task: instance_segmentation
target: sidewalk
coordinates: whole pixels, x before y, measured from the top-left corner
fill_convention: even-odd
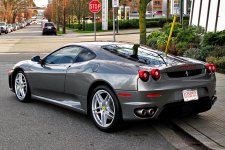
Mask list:
[[[95,34],[93,33],[80,33],[74,32],[71,30],[67,30],[67,34],[63,35],[63,36],[67,37],[76,36],[78,37],[83,36],[92,36]],[[140,33],[139,29],[128,29],[126,30],[122,29],[124,30],[119,30],[119,32],[115,34],[117,35],[121,35],[134,34],[138,34]],[[102,36],[113,35],[113,31],[107,31],[105,32],[97,32],[96,35],[98,36]],[[147,28],[146,31],[147,33],[151,33],[151,32],[160,30],[162,28]]]
[[[225,75],[217,73],[216,75],[217,79],[217,86],[216,88],[217,92],[217,96],[218,98],[211,110],[207,111],[209,112],[202,113],[194,117],[185,118],[180,120],[173,120],[173,123],[177,126],[182,130],[197,140],[208,148],[217,150],[220,149],[225,149]]]

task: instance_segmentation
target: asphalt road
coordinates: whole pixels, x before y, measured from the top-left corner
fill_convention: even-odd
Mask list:
[[[155,149],[159,150],[164,149],[168,150],[173,149],[199,149],[193,141],[183,134],[171,128],[171,126],[164,122],[160,121],[136,122],[128,122],[124,130],[109,134],[99,131],[94,125],[89,117],[57,106],[35,100],[29,103],[21,103],[17,101],[15,95],[8,88],[8,81],[7,74],[9,69],[17,62],[21,60],[30,59],[34,54],[19,53],[17,54],[11,54],[1,53],[0,56],[0,149],[4,150],[5,149],[12,150],[41,149],[45,150],[52,149],[96,149],[119,149],[123,150],[130,149],[139,149],[144,150]],[[30,26],[31,27],[6,35],[2,35],[2,37],[15,38],[22,41],[22,37],[26,38],[26,33],[30,36],[40,36],[41,33],[39,28]],[[29,48],[30,45],[39,48],[41,43],[29,43],[29,37],[26,44]],[[11,43],[11,46],[17,47],[21,46],[17,43]],[[1,50],[8,48],[6,44]]]
[[[169,142],[152,127],[152,122],[144,123],[131,123],[126,130],[117,133],[111,134],[104,133],[96,129],[90,118],[84,115],[62,108],[38,101],[34,101],[30,103],[21,103],[17,101],[14,94],[8,89],[7,76],[8,71],[17,61],[30,58],[30,55],[0,55],[0,88],[1,86],[0,95],[0,149],[113,149],[116,147],[119,149],[174,149]]]

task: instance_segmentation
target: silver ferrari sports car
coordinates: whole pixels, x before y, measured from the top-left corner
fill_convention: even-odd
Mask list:
[[[164,114],[195,114],[209,110],[217,99],[215,90],[216,84],[215,73],[216,69],[215,65],[202,62],[184,57],[176,57],[171,55],[165,56],[164,52],[153,50],[147,47],[134,44],[110,42],[87,42],[85,43],[74,43],[66,45],[56,50],[43,58],[36,56],[29,60],[22,61],[16,64],[9,72],[9,88],[13,91],[20,102],[26,102],[32,99],[36,99],[65,107],[91,116],[96,126],[103,131],[112,131],[116,129],[123,120],[141,120],[154,119]]]

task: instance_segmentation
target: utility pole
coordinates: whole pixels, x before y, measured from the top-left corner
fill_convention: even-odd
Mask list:
[[[184,8],[183,4],[185,4],[183,2],[185,1],[181,0],[180,1],[180,22],[183,28],[183,6]]]

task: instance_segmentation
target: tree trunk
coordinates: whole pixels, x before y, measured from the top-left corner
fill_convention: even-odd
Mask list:
[[[85,14],[83,17],[83,25],[82,26],[84,32],[86,30],[85,25]]]
[[[168,20],[170,16],[170,0],[167,0],[167,23],[168,21]]]
[[[56,3],[57,11],[57,31],[60,31],[60,24],[59,26],[60,22],[60,15],[59,4],[59,0],[57,0],[57,5]]]
[[[146,16],[146,10],[147,4],[151,1],[149,0],[140,0],[139,5],[139,21],[140,37],[140,44],[144,44],[145,46],[146,42],[146,18],[145,20]]]
[[[66,5],[66,1],[64,0],[63,1],[63,32],[65,35],[66,31],[66,8],[65,10]]]

